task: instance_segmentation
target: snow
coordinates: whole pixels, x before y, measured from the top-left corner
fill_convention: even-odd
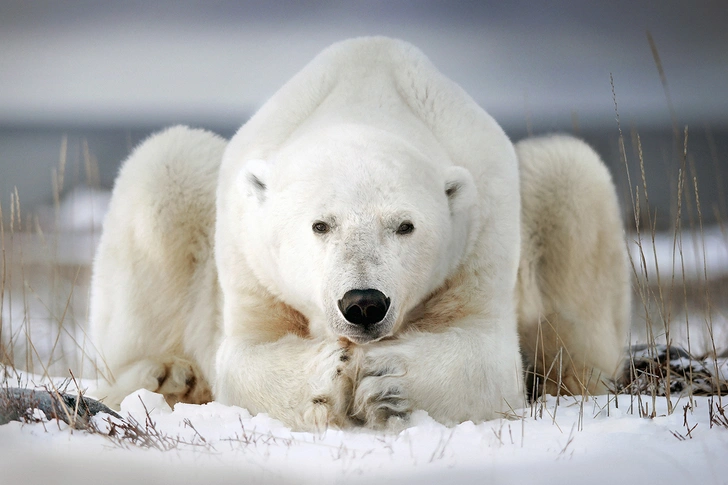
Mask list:
[[[71,430],[63,423],[10,424],[0,427],[0,470],[9,483],[42,483],[52,477],[55,484],[103,477],[102,483],[125,483],[142,478],[159,483],[224,483],[232,481],[248,483],[444,483],[572,483],[583,480],[595,484],[602,483],[656,481],[663,483],[725,483],[727,472],[728,428],[710,425],[709,398],[695,397],[691,409],[687,399],[673,399],[675,412],[668,416],[666,399],[628,396],[569,397],[551,398],[523,410],[521,419],[501,419],[478,424],[467,422],[451,428],[436,423],[422,410],[412,415],[412,426],[398,434],[356,430],[327,430],[321,433],[293,432],[263,413],[253,417],[245,409],[213,403],[200,406],[179,404],[172,410],[160,396],[142,389],[123,401],[121,415],[142,423],[153,422],[156,430],[178,441],[171,452],[120,446],[104,435]],[[94,418],[100,429],[108,429],[111,416],[101,415]],[[639,405],[649,413],[654,410],[656,418],[639,417]]]

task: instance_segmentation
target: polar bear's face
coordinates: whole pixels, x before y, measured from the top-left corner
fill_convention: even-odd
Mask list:
[[[402,140],[378,130],[355,126],[330,129],[316,135],[301,136],[286,145],[272,160],[248,162],[240,174],[247,198],[244,220],[251,250],[247,252],[251,268],[270,291],[308,317],[311,335],[339,335],[360,344],[394,334],[407,319],[407,314],[444,283],[462,261],[476,228],[476,189],[469,171],[440,161],[429,159]]]

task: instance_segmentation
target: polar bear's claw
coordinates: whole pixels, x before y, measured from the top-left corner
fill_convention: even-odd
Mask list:
[[[359,383],[355,394],[351,417],[356,422],[368,427],[380,429],[398,427],[406,423],[412,410],[411,404],[398,378],[386,376],[370,376],[362,379]]]
[[[392,354],[382,354],[378,359],[371,348],[368,355],[360,359],[356,387],[350,413],[350,417],[355,423],[372,428],[383,429],[399,429],[405,426],[413,409],[411,401],[407,394],[406,371],[403,363],[393,358]]]

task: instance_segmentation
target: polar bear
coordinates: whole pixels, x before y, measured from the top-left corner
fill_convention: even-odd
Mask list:
[[[518,150],[529,169],[520,172],[515,148],[498,124],[459,87],[439,73],[421,52],[405,42],[380,37],[348,40],[326,49],[281,89],[228,142],[208,132],[178,126],[150,138],[134,151],[118,175],[94,265],[91,318],[94,340],[104,360],[106,383],[95,392],[115,407],[127,393],[141,387],[164,394],[169,402],[204,402],[212,399],[268,414],[299,430],[356,425],[378,428],[402,427],[412,410],[423,409],[443,424],[486,420],[508,414],[525,404],[517,321],[521,319],[521,337],[542,342],[523,344],[526,354],[545,357],[528,361],[551,382],[563,383],[547,366],[558,358],[568,391],[595,390],[604,378],[616,375],[624,338],[625,248],[612,183],[597,156],[580,142],[569,138],[525,141]],[[523,198],[528,228],[522,228],[520,183],[533,193]],[[585,179],[571,176],[569,166],[581,164],[585,155]],[[537,180],[544,171],[550,187],[540,187]],[[566,248],[585,256],[572,255],[561,265]]]

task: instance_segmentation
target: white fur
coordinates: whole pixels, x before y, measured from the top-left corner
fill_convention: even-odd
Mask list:
[[[560,135],[523,140],[515,145],[519,157],[522,198],[522,250],[517,291],[521,345],[524,356],[531,365],[535,365],[541,384],[547,376],[545,391],[554,394],[559,386],[575,394],[605,392],[605,382],[618,376],[622,369],[623,348],[627,345],[630,311],[630,276],[625,242],[616,193],[610,174],[596,153],[586,143],[571,137]]]
[[[238,132],[228,145],[212,134],[176,127],[149,139],[127,160],[117,181],[94,269],[92,312],[93,332],[113,376],[99,394],[108,394],[113,405],[135,385],[162,389],[166,381],[158,367],[137,363],[163,361],[167,376],[178,382],[192,368],[196,378],[183,392],[168,393],[168,401],[201,402],[212,385],[215,400],[267,413],[300,430],[360,423],[372,427],[399,426],[413,409],[424,409],[442,423],[492,419],[524,404],[514,300],[521,236],[518,164],[514,148],[499,126],[460,88],[440,74],[418,50],[404,42],[383,38],[364,38],[338,43],[323,52],[279,91]],[[366,333],[346,321],[336,304],[348,290],[369,288],[380,290],[392,301],[382,322]],[[396,233],[403,221],[415,224],[412,234]],[[324,235],[311,230],[317,220],[331,227]],[[538,313],[544,310],[525,295],[519,300]],[[621,231],[617,216],[607,229]],[[609,280],[615,288],[624,281]],[[601,360],[594,365],[608,371]]]

